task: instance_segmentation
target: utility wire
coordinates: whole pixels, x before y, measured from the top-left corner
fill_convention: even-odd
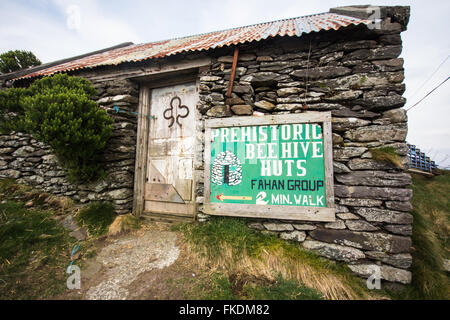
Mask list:
[[[415,107],[416,106],[421,102],[428,96],[433,92],[447,81],[450,79],[450,77],[448,77],[437,86],[428,93],[425,96],[412,106],[409,108],[405,110],[408,111]]]
[[[409,99],[411,99],[416,96],[425,85],[437,72],[448,59],[450,57],[450,53],[444,60],[430,76],[423,82]]]

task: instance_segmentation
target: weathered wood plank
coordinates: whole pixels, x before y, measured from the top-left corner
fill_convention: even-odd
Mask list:
[[[133,213],[138,216],[143,212],[144,206],[144,188],[146,176],[147,166],[148,133],[149,131],[149,118],[145,115],[149,114],[150,108],[150,88],[141,85],[140,92],[138,110],[138,114],[144,115],[138,117],[138,123],[136,147],[135,171],[134,180],[133,209]]]
[[[186,204],[175,203],[165,202],[149,201],[145,201],[145,206],[144,211],[151,213],[163,213],[179,215],[184,216],[194,216],[194,204],[190,203]]]
[[[411,168],[406,171],[412,173],[421,174],[427,176],[432,177],[435,175],[432,173],[417,169]]]
[[[317,123],[331,120],[331,116],[330,112],[315,112],[311,111],[306,113],[296,114],[269,115],[258,117],[253,116],[211,119],[206,120],[205,125],[210,128],[230,127],[245,126],[251,126],[283,124],[304,123]]]
[[[202,57],[191,60],[184,59],[179,61],[167,62],[163,64],[153,64],[142,66],[132,66],[125,68],[120,68],[116,67],[111,69],[107,68],[101,71],[90,72],[83,75],[91,81],[97,82],[100,81],[106,81],[118,79],[133,79],[137,81],[151,81],[151,76],[163,74],[169,74],[175,72],[182,72],[191,69],[197,69],[204,66],[209,66],[211,63],[211,57]]]
[[[176,179],[175,182],[175,187],[177,191],[180,195],[183,200],[187,201],[191,201],[192,197],[192,182],[194,182],[190,179]]]
[[[219,203],[205,203],[203,208],[205,213],[212,215],[243,217],[280,219],[291,220],[312,221],[335,222],[335,208],[329,208],[302,207],[290,206],[268,205],[263,206],[239,204]]]
[[[207,126],[205,129],[205,138],[204,159],[204,202],[206,203],[210,203],[211,199],[210,178],[211,178],[210,174],[211,166],[211,128]]]
[[[183,216],[172,214],[164,213],[144,212],[142,215],[143,218],[153,221],[169,222],[190,222],[194,221],[194,216]]]
[[[145,200],[169,202],[184,203],[182,198],[173,185],[169,184],[159,183],[146,183],[145,188]]]
[[[328,117],[323,123],[324,152],[325,177],[325,183],[326,205],[328,207],[333,208],[335,207],[334,190],[333,181],[334,177],[333,172],[333,161],[332,138],[331,117],[331,113],[327,111]]]
[[[148,182],[153,183],[166,183],[166,178],[158,171],[154,165],[150,162],[149,167]]]

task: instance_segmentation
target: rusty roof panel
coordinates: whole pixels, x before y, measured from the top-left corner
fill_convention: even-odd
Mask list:
[[[101,66],[116,65],[127,62],[136,62],[148,59],[160,58],[190,51],[199,51],[240,44],[248,42],[257,41],[277,36],[300,36],[304,33],[317,32],[323,30],[334,30],[351,25],[368,24],[372,21],[342,15],[333,13],[323,13],[319,14],[306,16],[263,23],[220,31],[173,39],[143,44],[132,45],[125,47],[111,50],[47,68],[15,79],[30,78],[40,76],[50,75],[55,73],[87,68],[93,68]]]

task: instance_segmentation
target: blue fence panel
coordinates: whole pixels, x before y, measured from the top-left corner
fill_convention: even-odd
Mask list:
[[[431,172],[437,167],[434,161],[431,160],[430,157],[427,157],[424,152],[421,152],[420,149],[413,145],[408,144],[409,150],[410,167],[425,171]]]

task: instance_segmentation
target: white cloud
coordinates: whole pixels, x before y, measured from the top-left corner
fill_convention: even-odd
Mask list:
[[[59,9],[61,13],[65,18],[67,24],[72,18],[68,13],[71,7],[79,8],[79,26],[72,32],[67,32],[72,36],[73,40],[86,44],[94,49],[99,49],[103,47],[111,46],[123,42],[139,42],[140,39],[132,24],[128,23],[122,19],[120,15],[116,16],[111,15],[105,16],[99,2],[87,0],[77,1],[76,4],[61,0],[53,0],[53,2]],[[69,29],[66,24],[65,29]]]
[[[129,24],[114,17],[103,16],[102,11],[95,1],[78,1],[77,5],[80,9],[80,15],[79,28],[69,28],[68,24],[70,19],[67,15],[67,9],[73,4],[61,1],[50,1],[45,6],[54,9],[48,12],[42,8],[30,8],[19,2],[1,2],[0,11],[7,14],[1,14],[0,37],[0,51],[5,51],[13,49],[24,49],[33,51],[44,63],[100,49],[127,41],[140,42],[139,36]]]

